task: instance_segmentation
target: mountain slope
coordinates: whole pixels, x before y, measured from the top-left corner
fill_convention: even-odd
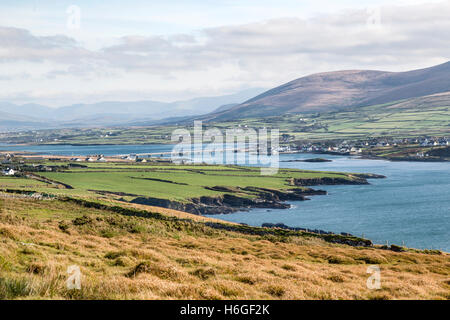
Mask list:
[[[429,68],[405,72],[392,72],[361,70],[341,71],[315,74],[295,80],[270,90],[228,110],[213,113],[204,117],[205,120],[223,120],[280,115],[287,113],[301,113],[334,111],[349,108],[382,104],[400,100],[413,98],[450,91],[450,62]]]
[[[19,116],[32,117],[36,119],[39,118],[47,118],[52,116],[54,109],[49,107],[37,104],[26,104],[18,106],[18,105],[6,102],[0,102],[0,112],[4,112],[13,115]]]
[[[39,128],[46,128],[47,124],[40,119],[28,116],[9,113],[7,112],[0,111],[0,131],[8,131],[20,129]]]

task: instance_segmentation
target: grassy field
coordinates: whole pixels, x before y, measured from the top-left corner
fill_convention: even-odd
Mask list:
[[[20,198],[10,194],[0,194],[0,299],[450,299],[450,260],[448,255],[415,251],[399,252],[374,247],[365,248],[334,244],[304,233],[280,234],[275,230],[263,235],[253,235],[217,229],[204,224],[210,219],[187,215],[181,220],[173,218],[177,213],[155,213],[147,208],[147,216],[141,217],[126,216],[109,207],[98,209],[70,201]],[[66,286],[68,266],[77,265],[81,271],[81,290],[69,290]],[[369,265],[378,265],[381,269],[381,288],[377,290],[368,289],[366,283],[369,276],[367,269]]]
[[[405,110],[395,104],[388,104],[366,107],[362,107],[355,110],[308,115],[288,115],[262,119],[250,119],[222,124],[215,124],[221,127],[222,125],[229,126],[246,125],[252,128],[259,128],[264,126],[270,128],[279,128],[281,134],[289,134],[296,140],[310,140],[361,139],[384,136],[398,138],[422,136],[420,135],[444,136],[450,134],[450,108],[446,106],[436,106],[425,108],[421,105],[414,106]]]
[[[290,169],[280,169],[277,175],[262,176],[259,168],[255,168],[232,166],[215,166],[199,165],[187,166],[151,164],[99,163],[95,164],[88,164],[88,168],[62,169],[57,172],[40,172],[36,175],[50,179],[54,184],[42,182],[34,179],[0,177],[0,187],[39,191],[45,193],[96,198],[99,197],[98,191],[105,191],[113,193],[124,193],[128,195],[119,195],[109,194],[110,197],[131,200],[138,196],[142,196],[181,201],[188,201],[192,198],[204,196],[221,196],[227,192],[215,191],[206,188],[217,186],[235,188],[256,187],[280,190],[286,190],[294,187],[290,183],[291,179],[331,178],[354,179],[352,175],[341,173],[305,171]],[[51,162],[47,164],[63,166],[68,163],[62,162]],[[61,183],[71,186],[71,190],[57,183]],[[244,194],[249,197],[254,197],[251,192]]]

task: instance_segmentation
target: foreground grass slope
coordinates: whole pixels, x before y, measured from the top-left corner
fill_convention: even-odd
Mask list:
[[[366,248],[332,244],[306,233],[288,234],[273,231],[263,235],[252,235],[210,227],[204,223],[210,219],[186,214],[181,220],[172,218],[179,214],[166,209],[153,208],[143,217],[124,216],[107,207],[96,209],[72,201],[31,199],[12,194],[0,194],[0,299],[256,299],[450,299],[450,260],[447,254],[427,254],[418,251],[398,252],[371,247]],[[66,289],[67,268],[72,265],[80,266],[82,274],[82,290]],[[381,290],[369,290],[366,286],[368,264],[381,267]]]

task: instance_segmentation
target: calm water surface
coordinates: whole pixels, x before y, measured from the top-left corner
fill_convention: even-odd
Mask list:
[[[345,157],[319,155],[334,161],[324,163],[280,162],[281,167],[301,169],[375,173],[385,175],[387,179],[370,179],[371,185],[343,186],[324,186],[314,187],[329,191],[328,195],[311,197],[310,201],[291,202],[293,208],[282,210],[255,209],[249,212],[243,212],[227,215],[220,215],[221,219],[258,226],[265,222],[276,223],[282,222],[287,225],[338,232],[348,232],[359,236],[363,235],[377,243],[388,243],[404,244],[411,247],[441,249],[450,252],[450,163],[416,162],[393,162],[378,160],[367,160]],[[317,157],[317,155],[297,154],[280,156],[281,160]]]

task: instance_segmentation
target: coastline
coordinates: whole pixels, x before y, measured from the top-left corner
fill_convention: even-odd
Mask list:
[[[38,152],[15,150],[8,150],[7,146],[16,147],[28,147],[47,147],[57,146],[90,147],[113,146],[162,146],[173,145],[173,142],[168,141],[166,142],[138,143],[128,144],[130,143],[43,143],[39,144],[33,143],[6,144],[0,145],[0,154],[11,153],[15,153],[25,157],[31,157],[60,158],[69,159],[72,157],[83,157],[87,155],[51,155]],[[354,157],[359,159],[372,160],[381,160],[401,162],[450,162],[450,157],[447,156],[433,155],[429,157],[417,157],[408,155],[396,156],[382,156],[364,153],[341,152],[329,151],[312,151],[308,152],[294,150],[296,151],[280,151],[279,154],[310,154],[323,155],[346,156]],[[292,160],[280,161],[283,162],[327,162],[330,160],[324,159],[303,159],[301,160]],[[109,155],[108,157],[112,159],[118,159],[118,155]]]
[[[368,179],[382,179],[387,178],[383,175],[371,174],[348,174],[349,179],[339,178],[333,178],[291,179],[288,181],[294,188],[283,190],[278,190],[265,188],[249,187],[242,188],[214,187],[206,188],[215,191],[226,192],[223,196],[217,197],[209,197],[205,196],[197,198],[192,198],[185,202],[176,201],[151,197],[137,197],[130,202],[132,203],[162,207],[181,211],[199,215],[207,215],[228,214],[240,211],[247,211],[256,208],[279,209],[288,209],[292,207],[286,201],[305,201],[309,200],[308,196],[323,195],[327,195],[327,191],[313,189],[308,187],[314,186],[327,185],[369,185]],[[250,194],[257,195],[253,200],[243,195]]]
[[[234,213],[237,211],[247,211],[260,208],[264,208],[271,209],[269,206],[269,201],[258,202],[256,205],[251,203],[240,207],[231,209],[229,213]],[[323,230],[332,230],[340,232],[345,231],[353,232],[355,234],[359,234],[358,229],[354,230],[347,229],[343,224],[339,229],[335,230],[328,224],[323,225],[319,224],[315,224],[312,228],[319,228]],[[293,226],[297,226],[301,227],[307,225],[302,223],[295,223],[295,220],[285,220],[280,217],[280,220],[275,219],[275,220],[271,219],[265,220],[258,219],[258,225],[261,225],[261,222],[284,222],[288,225]],[[338,183],[326,183],[323,181],[317,181],[313,183],[311,180],[306,183],[298,183],[303,187],[307,187],[307,185],[332,185]],[[283,204],[275,204],[275,207],[271,207],[278,213],[282,214],[283,210],[276,210],[286,206],[285,210],[287,208],[286,203],[279,201]],[[334,168],[332,171],[352,172],[351,167],[345,169],[339,170],[335,169],[335,164],[330,165]],[[202,203],[202,200],[196,200],[198,207],[202,208],[206,205]],[[318,170],[327,170],[328,164],[319,165],[320,169]],[[369,169],[366,169],[362,172],[371,172],[370,169],[371,165],[368,166]],[[31,158],[38,157],[42,157],[42,155],[31,155]],[[350,156],[345,157],[346,158],[351,159],[351,158],[355,159],[358,157]],[[63,158],[63,156],[50,156],[56,158]],[[228,198],[226,201],[228,202],[233,201],[233,199]],[[299,168],[304,167],[301,165],[293,165]],[[383,243],[384,239],[383,241],[378,238],[378,243]],[[57,161],[56,164],[48,164],[49,166],[54,165],[59,165]],[[368,175],[366,179],[371,179],[372,176]],[[321,202],[321,199],[317,198],[316,202]],[[309,198],[309,195],[304,194],[303,196]],[[244,219],[240,221],[244,222],[242,223],[248,222]],[[306,204],[306,208],[310,206],[310,204]],[[128,201],[132,199],[125,197]],[[421,248],[426,248],[428,247],[418,246]],[[386,160],[384,159],[373,159],[376,160]],[[329,202],[329,200],[325,200],[325,203]],[[396,242],[401,244],[401,240]],[[350,187],[347,189],[352,192]],[[245,200],[236,199],[239,201],[243,201]],[[383,173],[383,171],[378,171],[379,173]],[[318,195],[321,193],[317,193],[314,195]],[[296,159],[296,156],[291,157]],[[293,189],[297,186],[292,186]],[[370,189],[377,189],[375,188],[367,188]],[[265,209],[260,211],[265,212]],[[386,164],[379,164],[382,165],[388,165]],[[336,162],[336,166],[337,164],[340,162]],[[329,172],[332,169],[328,169]],[[319,189],[314,191],[320,191]],[[138,191],[133,193],[139,193]],[[338,201],[340,200],[332,200],[334,201]],[[228,218],[223,217],[226,219]],[[229,221],[225,220],[223,221]],[[405,240],[408,241],[408,239]],[[390,174],[385,174],[388,175]],[[353,184],[355,183],[350,183]],[[102,188],[97,188],[100,189]],[[210,209],[213,210],[215,209]],[[312,226],[307,226],[310,227]],[[390,238],[385,238],[388,239]]]

